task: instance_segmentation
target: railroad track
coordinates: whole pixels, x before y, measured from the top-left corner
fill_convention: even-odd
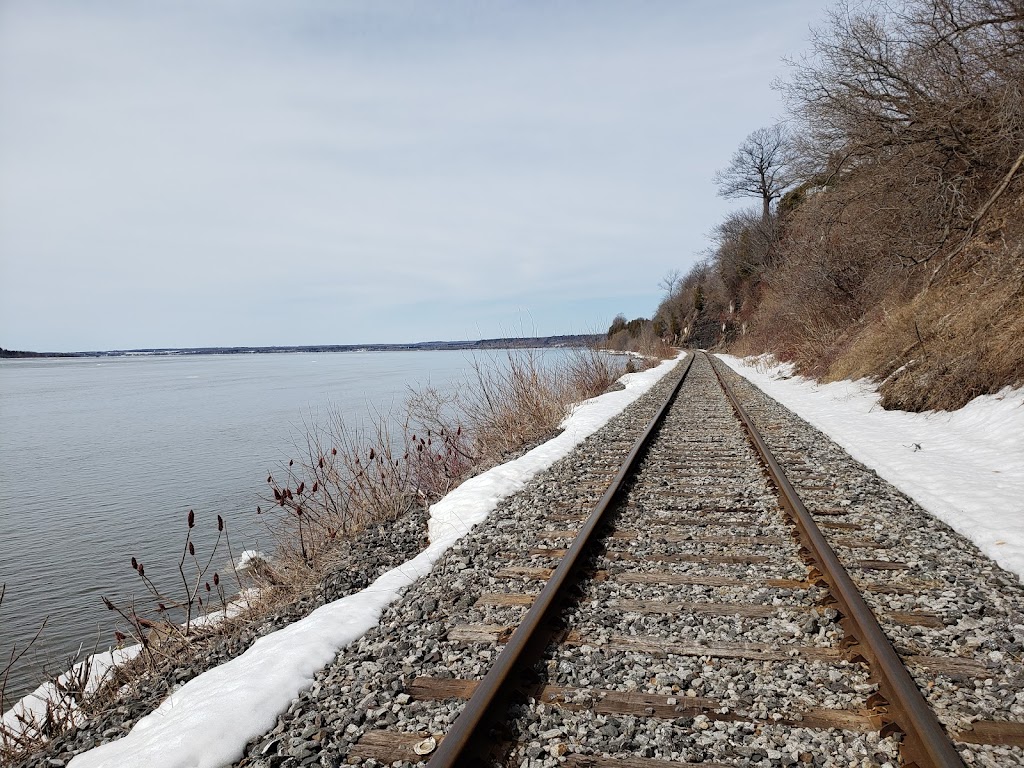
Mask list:
[[[555,495],[550,508],[538,510],[520,547],[487,546],[483,539],[454,554],[465,561],[448,575],[451,595],[410,599],[401,616],[423,622],[419,640],[403,641],[393,653],[405,656],[382,678],[380,665],[367,645],[341,668],[325,674],[316,686],[333,686],[366,713],[334,724],[344,726],[337,754],[344,762],[388,765],[426,761],[433,768],[471,764],[661,767],[667,765],[907,765],[907,767],[1024,764],[1024,725],[992,714],[990,688],[997,673],[972,656],[915,647],[907,640],[949,630],[943,613],[918,608],[913,596],[943,585],[919,578],[901,558],[900,544],[849,506],[828,505],[829,477],[806,462],[806,452],[786,447],[786,436],[762,437],[727,383],[733,376],[699,353],[688,358],[684,372],[637,439],[613,438],[577,472],[582,494]],[[755,401],[750,409],[771,434],[782,428],[769,408]],[[948,690],[968,691],[981,685],[975,711],[967,695],[950,704]],[[280,736],[256,744],[251,756],[280,751]],[[330,724],[291,714],[308,724],[303,732]],[[450,575],[475,574],[473,587]],[[812,513],[799,498],[816,494]]]

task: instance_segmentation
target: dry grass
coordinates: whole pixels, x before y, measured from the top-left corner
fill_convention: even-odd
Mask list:
[[[485,463],[495,463],[509,453],[554,434],[573,404],[606,391],[624,371],[611,356],[591,350],[572,350],[563,360],[553,361],[533,350],[507,352],[503,365],[493,359],[483,363],[479,358],[474,365],[473,383],[454,405],[451,412],[460,414],[455,422],[449,422],[448,430],[462,426],[470,436],[468,441],[477,457]]]
[[[974,397],[1024,383],[1024,196],[1002,210],[1003,216],[995,218],[973,240],[965,254],[966,260],[944,279],[906,303],[880,311],[870,317],[827,372],[830,379],[870,376],[880,381],[883,407],[911,410],[951,410],[961,407]]]
[[[267,504],[258,508],[274,546],[273,566],[261,569],[261,587],[285,588],[289,592],[300,591],[316,581],[332,560],[332,555],[346,538],[356,534],[370,522],[395,519],[415,502],[409,467],[403,456],[403,436],[394,434],[393,419],[379,414],[370,429],[352,427],[338,411],[332,409],[324,422],[306,424],[305,444],[298,448],[299,458],[288,462],[280,471],[267,477],[269,494],[265,498]],[[404,431],[404,425],[399,423],[398,432]]]
[[[977,396],[1024,384],[1024,195],[1018,193],[997,205],[983,225],[930,287],[925,287],[930,272],[919,271],[916,283],[905,277],[866,311],[850,314],[848,307],[817,299],[811,287],[799,284],[799,261],[781,267],[782,275],[793,274],[768,290],[757,311],[754,331],[729,347],[734,354],[747,355],[771,352],[780,360],[794,362],[801,374],[831,380],[868,377],[880,382],[883,407],[916,411],[957,409]]]
[[[951,410],[961,407],[978,395],[995,393],[1006,386],[1019,385],[1024,379],[1024,320],[1018,308],[1024,303],[1024,280],[1019,276],[1014,280],[984,279],[962,276],[902,306],[885,313],[862,332],[846,354],[829,371],[830,379],[870,376],[882,381],[880,389],[883,407],[910,410]]]

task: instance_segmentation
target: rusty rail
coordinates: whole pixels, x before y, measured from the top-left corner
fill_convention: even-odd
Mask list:
[[[572,583],[572,575],[583,556],[593,535],[664,417],[686,378],[695,357],[691,352],[682,376],[633,446],[608,488],[591,512],[573,543],[490,669],[478,685],[457,719],[438,746],[427,764],[433,768],[452,768],[470,763],[481,748],[477,740],[487,738],[479,731],[493,705],[504,698],[514,684],[519,663],[536,635],[541,630],[551,609],[559,602],[565,587]]]
[[[905,768],[964,768],[965,764],[856,586],[787,478],[762,437],[707,353],[706,357],[779,492],[782,504],[796,525],[801,541],[837,603],[846,637],[856,643],[856,653],[864,659],[878,680],[880,691],[870,703],[877,708],[886,724],[882,733],[898,730],[904,737],[900,748]]]

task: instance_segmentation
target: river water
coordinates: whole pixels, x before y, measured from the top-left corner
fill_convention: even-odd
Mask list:
[[[184,542],[188,509],[196,511],[195,544],[201,556],[212,549],[218,513],[226,519],[235,555],[245,548],[273,549],[255,511],[268,474],[297,453],[294,447],[305,433],[304,425],[335,408],[352,425],[369,414],[401,408],[410,386],[454,387],[472,373],[472,352],[407,351],[12,360],[0,360],[0,582],[7,586],[0,612],[0,671],[14,646],[23,649],[45,619],[46,624],[37,642],[10,674],[3,708],[39,683],[44,671],[61,672],[76,653],[105,649],[113,643],[113,615],[104,609],[100,596],[143,602],[147,594],[129,561],[136,556],[159,584],[172,584],[177,578],[177,560]],[[212,569],[230,567],[223,549]]]

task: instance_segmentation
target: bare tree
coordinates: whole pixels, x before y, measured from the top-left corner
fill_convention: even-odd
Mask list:
[[[793,78],[779,86],[802,126],[801,153],[814,163],[819,184],[859,205],[863,197],[873,198],[875,211],[856,220],[867,230],[887,233],[890,254],[908,268],[926,263],[956,242],[966,242],[990,206],[984,201],[997,199],[1019,170],[1018,157],[1024,157],[1024,4],[1019,0],[905,0],[897,9],[884,0],[843,3],[830,12],[828,25],[814,32],[812,54],[792,63]]]
[[[734,154],[728,167],[717,172],[714,177],[720,195],[725,198],[760,197],[762,201],[762,220],[769,220],[771,202],[780,197],[788,185],[789,148],[790,142],[788,132],[781,123],[753,131]]]
[[[664,290],[666,297],[670,297],[675,294],[682,281],[683,276],[680,270],[676,269],[672,269],[659,282],[658,286]]]
[[[731,293],[735,293],[738,282],[757,278],[769,263],[777,242],[777,228],[774,220],[764,220],[753,207],[731,213],[713,229],[710,236],[715,242],[714,260],[723,276],[723,280]]]

